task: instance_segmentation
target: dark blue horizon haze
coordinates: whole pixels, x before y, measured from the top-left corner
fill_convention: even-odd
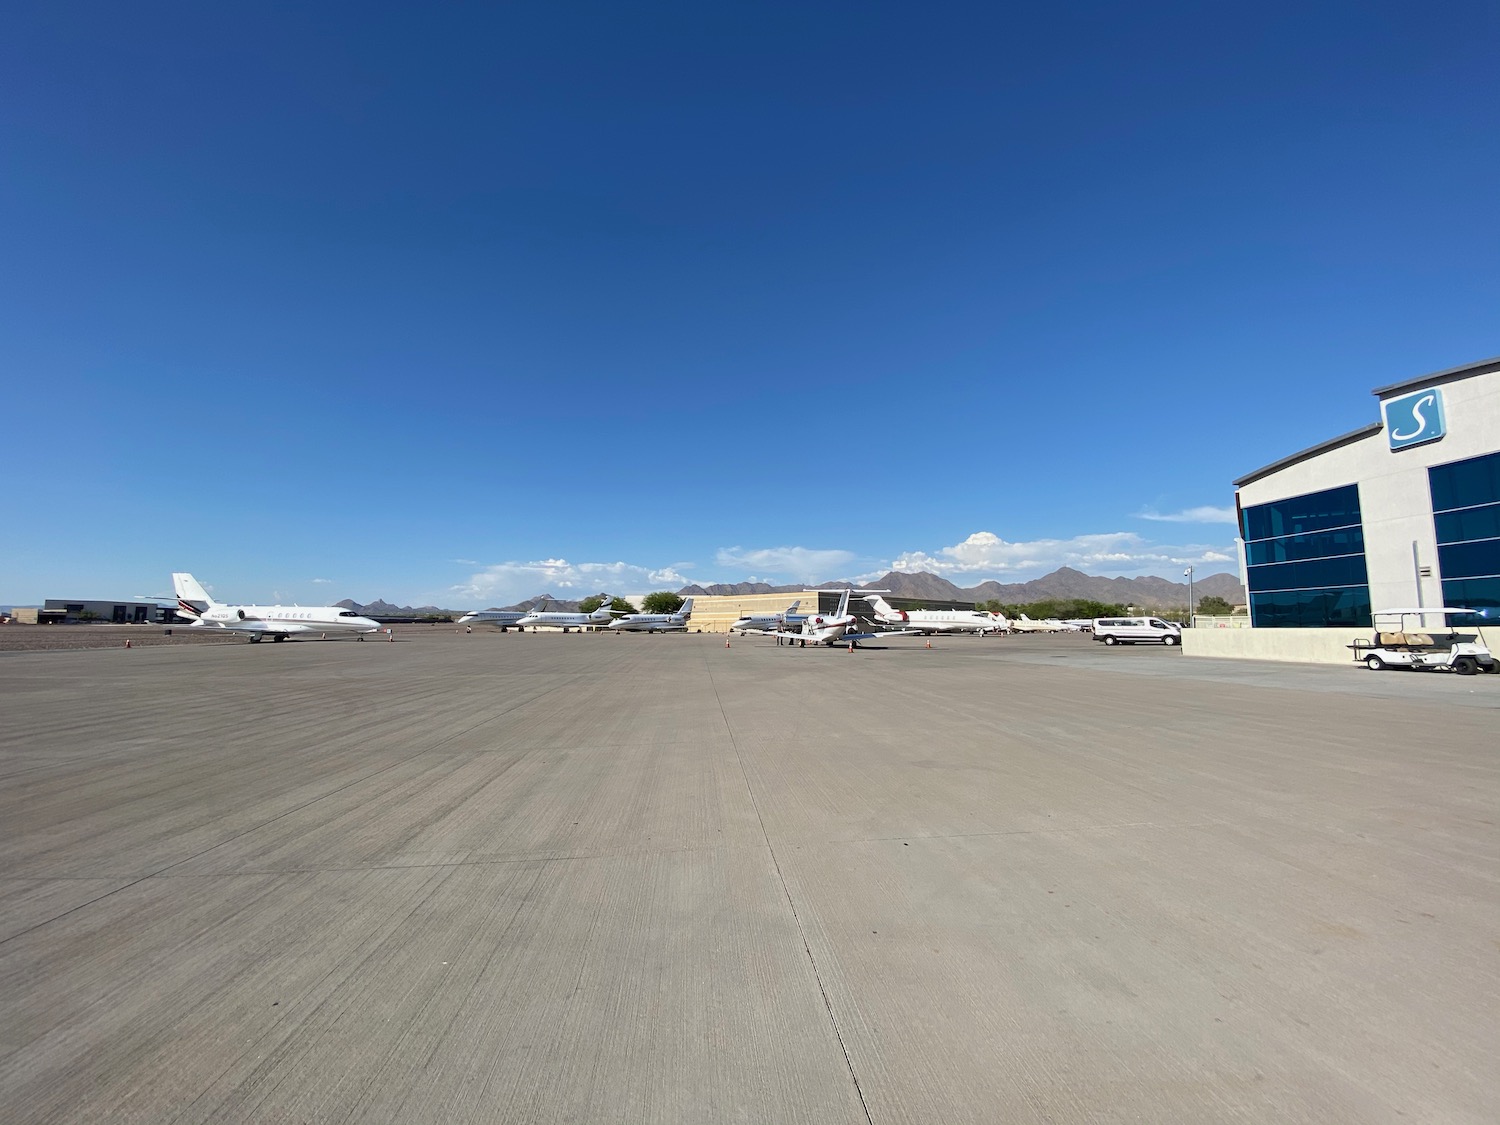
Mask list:
[[[1493,4],[1133,5],[830,4],[252,5],[60,3],[9,7],[0,57],[0,360],[9,423],[0,445],[9,528],[0,568],[0,604],[159,591],[183,568],[234,600],[387,600],[470,608],[549,591],[562,596],[760,578],[784,583],[929,568],[963,585],[1029,579],[1065,563],[1099,575],[1234,571],[1233,477],[1379,417],[1371,387],[1499,354],[1496,208],[1499,12]]]

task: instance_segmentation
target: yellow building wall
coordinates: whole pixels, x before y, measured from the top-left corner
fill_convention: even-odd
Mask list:
[[[819,591],[814,591],[734,595],[694,595],[693,611],[688,626],[689,631],[701,631],[707,633],[726,633],[733,621],[748,613],[771,613],[784,611],[795,600],[801,599],[800,613],[816,611]]]

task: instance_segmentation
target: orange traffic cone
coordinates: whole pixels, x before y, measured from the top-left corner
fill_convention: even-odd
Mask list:
[[[726,640],[725,645],[726,649],[730,648],[730,640],[728,635],[726,635]]]
[[[930,650],[932,646],[931,645],[930,639],[929,638],[926,642],[926,646],[925,647]]]
[[[132,646],[132,640],[128,639],[124,643],[124,647],[129,650]]]

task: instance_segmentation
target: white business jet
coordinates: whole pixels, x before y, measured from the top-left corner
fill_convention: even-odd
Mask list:
[[[872,632],[849,632],[858,622],[858,618],[848,612],[849,597],[855,590],[841,590],[837,610],[833,615],[810,614],[802,620],[798,629],[794,631],[784,629],[771,634],[796,646],[848,644],[852,650],[861,641],[911,634],[916,630]]]
[[[692,611],[693,598],[689,596],[675,613],[665,614],[651,614],[645,613],[627,614],[609,623],[606,627],[615,631],[644,631],[649,633],[675,631],[686,631]]]
[[[266,635],[279,642],[293,635],[337,632],[363,634],[377,632],[380,627],[376,621],[339,606],[232,605],[215,602],[190,573],[172,573],[177,600],[176,613],[190,619],[190,627],[219,629],[248,635],[252,643],[259,643]]]
[[[501,632],[506,632],[510,627],[515,627],[520,619],[533,611],[527,610],[481,610],[468,613],[459,618],[458,623],[467,625],[486,623],[498,626]]]
[[[558,611],[532,612],[520,617],[514,624],[521,629],[543,627],[561,628],[565,634],[575,627],[581,631],[590,627],[599,628],[607,625],[614,615],[610,609],[611,597],[605,594],[599,607],[591,613]]]
[[[1010,627],[1013,632],[1030,633],[1056,633],[1070,631],[1068,627],[1054,619],[1039,621],[1032,620],[1023,612],[1019,617],[1010,622]]]
[[[976,611],[950,610],[897,610],[878,595],[865,595],[864,600],[872,606],[875,620],[881,624],[905,628],[909,633],[999,633],[1007,630],[1009,623],[988,613]]]
[[[787,609],[778,613],[747,614],[736,619],[729,627],[731,632],[737,632],[742,636],[751,632],[777,632],[790,623],[799,623],[802,619],[796,612],[800,606],[800,599],[793,601]]]

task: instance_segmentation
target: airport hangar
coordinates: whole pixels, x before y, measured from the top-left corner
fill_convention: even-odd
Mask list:
[[[1499,357],[1374,389],[1382,419],[1282,459],[1236,480],[1242,580],[1248,592],[1252,629],[1370,629],[1372,611],[1394,608],[1456,606],[1490,610],[1487,633],[1493,638],[1500,609],[1500,361]],[[1452,624],[1474,627],[1486,619],[1454,616]]]
[[[749,614],[769,614],[783,612],[794,601],[800,601],[797,614],[821,613],[830,615],[836,612],[842,587],[833,590],[819,589],[773,593],[716,595],[693,594],[693,608],[688,630],[709,633],[728,633],[731,624],[740,617]],[[974,610],[974,603],[886,596],[888,603],[898,609],[951,609]],[[849,610],[858,616],[866,618],[873,612],[868,605],[851,596]]]

